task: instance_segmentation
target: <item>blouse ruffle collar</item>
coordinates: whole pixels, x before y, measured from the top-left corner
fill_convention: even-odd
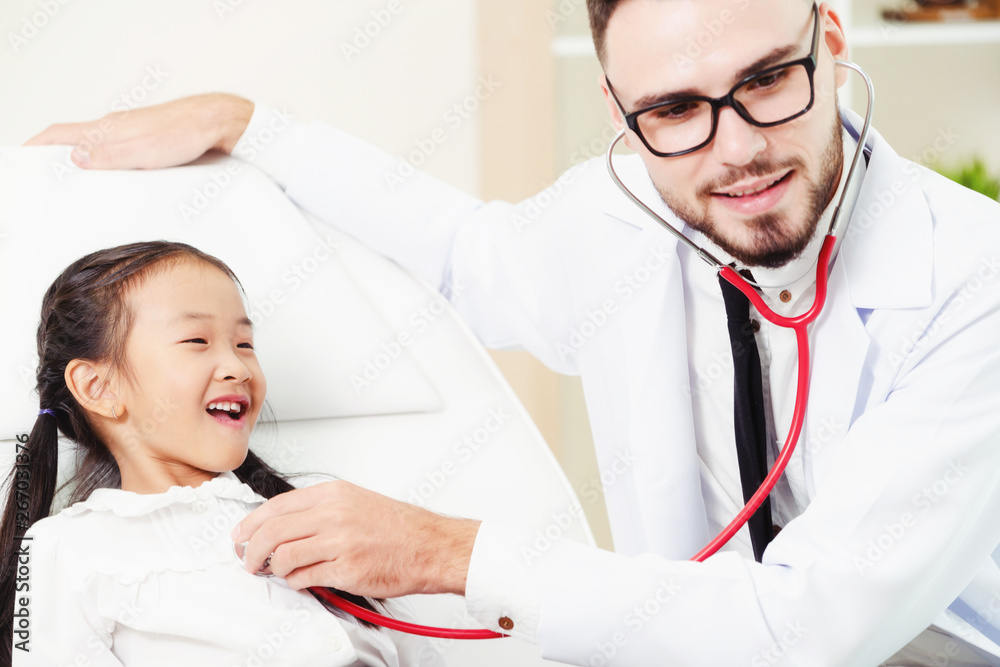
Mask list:
[[[157,494],[141,494],[125,490],[104,488],[93,491],[87,500],[76,503],[62,512],[67,515],[74,515],[89,511],[109,511],[119,516],[128,517],[141,516],[162,508],[176,504],[190,504],[209,497],[233,499],[249,503],[263,503],[265,499],[236,477],[234,473],[226,471],[197,487],[183,486],[172,486],[165,492]]]

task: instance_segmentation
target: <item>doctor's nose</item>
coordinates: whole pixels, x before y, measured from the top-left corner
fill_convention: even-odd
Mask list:
[[[727,107],[719,111],[716,132],[712,145],[713,154],[721,164],[736,166],[744,166],[752,162],[766,147],[766,140],[760,128],[753,126],[741,117],[734,109]]]

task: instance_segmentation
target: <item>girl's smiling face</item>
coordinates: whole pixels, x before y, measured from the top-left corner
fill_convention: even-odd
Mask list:
[[[185,259],[154,270],[133,288],[129,298],[132,320],[126,343],[128,377],[119,384],[119,419],[109,427],[109,445],[122,473],[122,489],[143,493],[160,493],[175,485],[197,486],[223,472],[238,468],[246,457],[250,435],[266,396],[266,383],[253,347],[253,331],[235,281],[218,268],[201,262]]]

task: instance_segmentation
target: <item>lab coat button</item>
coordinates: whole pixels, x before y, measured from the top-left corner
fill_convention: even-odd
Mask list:
[[[498,623],[500,627],[504,630],[508,631],[512,630],[514,626],[514,622],[508,617],[504,616],[499,619]]]
[[[779,295],[780,300],[784,303],[788,303],[792,298],[792,294],[787,290],[783,290]]]
[[[760,330],[761,326],[759,321],[757,320],[751,320],[750,325],[751,323],[751,329],[754,334],[758,333]]]
[[[326,642],[328,650],[339,651],[342,645],[340,640],[335,637],[329,637]]]

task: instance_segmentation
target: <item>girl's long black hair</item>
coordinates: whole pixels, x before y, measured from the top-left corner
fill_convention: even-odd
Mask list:
[[[127,374],[126,341],[133,320],[126,295],[152,272],[183,260],[200,261],[224,271],[239,285],[238,279],[224,262],[187,244],[161,241],[126,244],[88,254],[69,265],[45,292],[36,339],[39,361],[36,376],[40,405],[55,414],[39,414],[27,439],[19,438],[17,463],[7,477],[8,495],[0,530],[0,665],[11,665],[17,561],[22,536],[36,521],[49,516],[57,484],[58,438],[60,433],[77,444],[84,457],[67,484],[75,486],[69,503],[85,500],[96,488],[120,488],[121,476],[116,462],[83,408],[76,401],[63,379],[67,365],[72,359],[111,362],[114,368]],[[242,465],[233,473],[260,495],[268,499],[294,488],[288,481],[250,451]],[[372,611],[376,608],[371,600],[331,589],[343,597]],[[332,613],[344,614],[320,600]]]

